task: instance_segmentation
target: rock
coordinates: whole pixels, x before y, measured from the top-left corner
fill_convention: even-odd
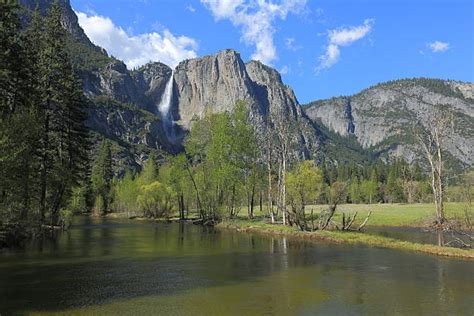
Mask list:
[[[238,100],[246,101],[251,108],[258,106],[258,102],[253,95],[252,83],[246,71],[245,66],[238,53],[233,50],[224,50],[214,55],[183,61],[176,68],[174,76],[175,80],[175,89],[177,102],[175,102],[173,112],[178,114],[176,118],[184,128],[188,128],[193,117],[201,117],[208,106],[215,112],[231,111]]]
[[[410,161],[417,157],[417,145],[414,141],[413,126],[420,122],[425,125],[430,114],[438,108],[442,111],[454,113],[455,123],[445,142],[446,149],[460,164],[470,166],[474,165],[474,98],[474,84],[461,82],[420,78],[400,80],[381,84],[365,90],[351,97],[340,97],[327,100],[317,101],[304,106],[305,111],[312,120],[320,122],[333,131],[344,137],[354,135],[361,146],[374,152],[382,155],[386,154],[390,157],[401,157]]]
[[[292,90],[283,84],[280,74],[274,69],[256,61],[252,61],[245,64],[236,51],[228,49],[212,55],[185,61],[179,64],[175,70],[176,98],[174,112],[178,114],[176,118],[184,128],[189,128],[193,118],[201,117],[208,107],[215,112],[231,112],[238,101],[245,101],[249,107],[252,123],[263,133],[264,125],[277,126],[281,123],[295,125],[292,138],[299,146],[301,151],[305,152],[308,158],[316,155],[320,142],[318,130],[313,127],[313,123],[304,115]]]

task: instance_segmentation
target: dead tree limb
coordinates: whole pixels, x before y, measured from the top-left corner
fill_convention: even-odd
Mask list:
[[[370,211],[369,211],[367,216],[363,222],[358,228],[357,230],[360,231],[364,228],[368,221],[372,213],[371,209]]]
[[[354,222],[355,219],[358,214],[358,212],[355,212],[355,213],[352,217],[349,215],[348,221],[346,225],[345,220],[345,215],[343,212],[343,226],[342,230],[346,230],[346,231],[350,230],[351,227]]]

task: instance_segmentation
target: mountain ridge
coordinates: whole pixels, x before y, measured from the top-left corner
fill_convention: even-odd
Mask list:
[[[175,131],[181,140],[194,121],[210,108],[215,112],[232,111],[237,101],[245,101],[250,111],[250,119],[262,139],[267,127],[276,128],[282,124],[292,125],[291,139],[297,149],[295,153],[299,158],[310,158],[319,161],[347,162],[352,161],[366,162],[380,157],[388,159],[400,157],[410,160],[413,153],[403,139],[392,139],[398,137],[394,130],[406,130],[406,121],[414,117],[422,117],[431,108],[444,102],[455,108],[455,112],[462,116],[461,120],[467,127],[467,133],[458,133],[453,136],[454,145],[449,151],[463,165],[472,166],[474,162],[469,156],[474,156],[472,141],[472,100],[474,94],[471,83],[422,78],[418,79],[402,79],[378,84],[349,97],[336,97],[325,100],[318,100],[306,105],[300,105],[294,91],[282,81],[280,73],[275,69],[255,60],[244,62],[237,51],[227,48],[216,53],[182,61],[174,69],[160,62],[152,62],[130,71],[123,62],[107,55],[106,51],[92,43],[81,28],[68,0],[62,0],[58,2],[64,9],[63,25],[71,34],[70,51],[83,83],[84,93],[90,101],[88,127],[99,137],[105,137],[117,141],[117,155],[122,159],[121,165],[132,165],[137,169],[152,152],[160,157],[181,151],[181,144],[168,140],[164,122],[157,108],[163,97],[166,84],[173,74],[170,114],[175,123]],[[41,0],[38,4],[43,15],[53,1]],[[35,0],[20,0],[30,10],[34,8]],[[353,136],[356,143],[346,139]],[[419,81],[410,88],[414,80]]]
[[[474,132],[474,101],[471,97],[474,90],[474,84],[467,82],[426,78],[420,78],[402,79],[381,83],[365,89],[351,96],[334,97],[330,99],[314,101],[303,106],[309,117],[320,122],[343,137],[354,136],[363,148],[376,152],[383,156],[401,157],[410,161],[416,156],[415,143],[411,131],[417,122],[426,122],[432,112],[438,110],[446,114],[451,113],[455,116],[455,123],[452,132],[447,135],[446,148],[448,153],[461,164],[467,166],[473,166],[474,144],[473,138]],[[347,115],[348,108],[351,114],[349,119]]]

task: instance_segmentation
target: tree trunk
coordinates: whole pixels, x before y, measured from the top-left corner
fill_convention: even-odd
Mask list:
[[[50,115],[46,114],[44,125],[44,141],[42,150],[40,168],[41,170],[40,175],[41,179],[40,180],[41,184],[40,195],[40,214],[41,222],[44,222],[46,210],[46,205],[47,183],[47,174],[48,170],[47,153],[47,149],[49,145],[49,116]]]
[[[272,224],[275,223],[275,218],[273,210],[273,206],[272,189],[272,175],[271,160],[271,156],[269,156],[267,162],[268,182],[268,189],[267,187],[268,193],[268,207],[269,213],[271,217],[271,222]]]
[[[281,182],[282,188],[281,192],[282,196],[282,211],[283,221],[283,225],[287,225],[287,217],[286,198],[286,149],[283,157],[282,166],[282,180]]]
[[[30,187],[29,189],[30,180],[29,175],[30,177],[30,163],[28,155],[27,157],[23,157],[23,166],[24,172],[23,189],[22,207],[20,215],[20,219],[22,220],[26,220],[28,216],[30,197]]]
[[[254,203],[255,189],[255,185],[253,185],[252,188],[250,199],[250,205],[249,214],[249,218],[252,219],[254,218]]]

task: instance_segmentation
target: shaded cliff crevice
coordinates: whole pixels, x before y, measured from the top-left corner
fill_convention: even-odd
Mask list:
[[[354,134],[355,128],[354,119],[352,113],[351,99],[349,97],[346,102],[345,110],[344,111],[345,117],[348,122],[347,127],[347,132],[350,134]]]

